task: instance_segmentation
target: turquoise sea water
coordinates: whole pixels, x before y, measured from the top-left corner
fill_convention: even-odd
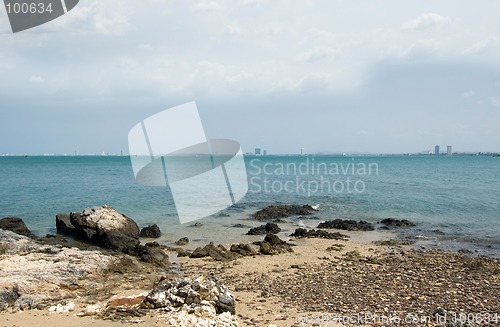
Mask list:
[[[54,216],[60,212],[80,211],[89,206],[108,204],[137,221],[140,226],[157,223],[164,232],[167,241],[186,235],[199,240],[231,241],[242,239],[243,230],[230,227],[236,223],[255,225],[249,218],[250,214],[269,204],[308,204],[320,206],[314,219],[293,218],[296,225],[314,225],[316,221],[338,218],[374,221],[389,217],[412,220],[418,226],[403,232],[429,245],[457,248],[467,246],[481,249],[490,254],[498,255],[500,248],[500,159],[484,156],[363,156],[355,157],[333,156],[249,156],[245,158],[250,191],[241,201],[220,214],[202,219],[203,227],[197,228],[179,224],[169,188],[141,186],[135,182],[129,157],[48,157],[0,157],[0,216],[18,216],[24,219],[30,229],[41,235],[55,231]],[[198,200],[193,195],[193,204]]]

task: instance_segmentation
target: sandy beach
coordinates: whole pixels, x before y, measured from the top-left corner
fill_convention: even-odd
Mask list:
[[[394,325],[423,326],[466,326],[457,322],[467,318],[471,325],[481,325],[488,321],[493,325],[498,325],[498,315],[500,311],[500,264],[497,259],[431,250],[427,251],[412,249],[407,246],[383,246],[352,241],[317,239],[295,239],[281,236],[291,242],[293,251],[276,255],[255,255],[228,261],[216,261],[209,257],[195,259],[186,257],[177,258],[175,254],[169,254],[173,265],[181,276],[195,277],[203,273],[214,273],[234,295],[236,300],[236,315],[240,326],[341,326],[345,325],[388,326]],[[71,312],[57,313],[46,309],[11,312],[5,311],[0,314],[1,326],[109,326],[132,325],[159,326],[168,325],[167,313],[152,309],[142,316],[125,316],[117,320],[105,320],[97,315],[79,316],[89,304],[109,305],[112,295],[116,298],[147,293],[159,279],[161,273],[150,268],[110,273],[107,279],[114,286],[98,296],[81,294],[61,302],[75,304]],[[355,240],[359,232],[348,232]]]

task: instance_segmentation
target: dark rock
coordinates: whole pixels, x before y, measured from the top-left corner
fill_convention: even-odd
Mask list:
[[[315,211],[310,205],[272,205],[274,206],[269,206],[256,212],[253,216],[254,219],[261,221],[272,221],[277,219],[289,217],[295,215],[299,216],[310,215]]]
[[[175,242],[176,245],[183,246],[188,244],[189,242],[189,238],[187,237],[183,237],[181,238]]]
[[[189,257],[192,258],[212,257],[215,261],[228,261],[236,259],[238,255],[235,253],[229,251],[222,245],[215,246],[212,241],[209,244],[203,247],[198,247],[191,253]]]
[[[281,240],[279,237],[274,234],[267,234],[262,242],[256,242],[256,244],[260,246],[260,253],[267,255],[272,255],[289,252],[293,252],[291,245],[285,241]]]
[[[201,222],[197,222],[193,224],[188,227],[202,227],[203,225]]]
[[[232,244],[229,251],[237,253],[243,256],[253,256],[258,254],[257,251],[254,250],[250,244]]]
[[[18,287],[12,287],[8,288],[0,288],[0,311],[4,311],[7,307],[11,306],[17,301],[20,296],[19,292],[17,288]]]
[[[281,230],[281,229],[277,224],[268,222],[264,225],[259,226],[254,228],[251,228],[247,233],[247,235],[262,235],[270,233],[272,234],[276,234],[282,231]]]
[[[32,237],[34,236],[30,230],[27,227],[22,219],[17,217],[8,217],[0,219],[0,229],[8,230],[13,232],[19,235],[23,235],[28,237]]]
[[[372,224],[365,221],[344,220],[342,219],[334,219],[336,220],[327,221],[320,223],[317,228],[334,229],[338,229],[350,231],[371,231],[375,229]]]
[[[69,214],[68,214],[61,213],[56,215],[56,229],[58,233],[69,236],[75,236],[76,234],[76,230],[74,226],[71,223]]]
[[[388,227],[397,228],[404,228],[417,226],[415,224],[410,221],[406,219],[400,220],[392,218],[386,218],[379,222],[382,224]]]
[[[138,245],[135,250],[137,253],[137,255],[142,261],[153,264],[160,267],[169,267],[169,262],[168,257],[164,251],[159,247],[155,247]]]
[[[155,224],[153,224],[153,225],[145,227],[140,230],[140,232],[139,236],[143,238],[158,238],[161,236],[161,232],[159,227]]]
[[[235,224],[229,227],[238,228],[251,228],[252,226],[242,224],[238,223],[236,224]]]
[[[312,230],[307,230],[303,228],[297,228],[294,233],[293,233],[289,235],[298,238],[321,238],[328,239],[345,240],[349,238],[349,236],[342,234],[337,232],[333,233],[322,230],[318,230],[310,229]]]
[[[75,232],[76,236],[97,245],[102,247],[120,251],[125,248],[135,248],[139,243],[139,229],[136,223],[131,219],[108,206],[86,208],[81,214],[75,213],[70,213],[70,222],[75,228]]]

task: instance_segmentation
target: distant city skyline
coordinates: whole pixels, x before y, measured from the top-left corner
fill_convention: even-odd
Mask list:
[[[452,145],[454,152],[500,152],[500,2],[489,0],[481,3],[425,0],[364,2],[332,0],[327,2],[296,0],[292,3],[264,0],[176,1],[86,0],[60,18],[35,28],[12,34],[4,7],[0,5],[0,153],[25,154],[78,154],[128,153],[127,132],[139,121],[168,108],[196,100],[207,138],[225,138],[238,140],[244,152],[252,152],[257,146],[270,154],[295,154],[303,147],[306,153],[431,153],[435,144]]]

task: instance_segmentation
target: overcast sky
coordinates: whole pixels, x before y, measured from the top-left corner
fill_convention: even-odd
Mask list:
[[[238,139],[246,152],[260,146],[272,153],[298,153],[303,146],[306,152],[354,152],[387,153],[418,152],[452,144],[455,151],[500,151],[500,1],[386,0],[382,1],[242,0],[211,1],[121,0],[81,0],[74,9],[62,17],[39,27],[13,34],[3,5],[0,10],[0,153],[114,153],[127,152],[127,134],[136,123],[153,114],[183,103],[196,100],[208,137]]]

